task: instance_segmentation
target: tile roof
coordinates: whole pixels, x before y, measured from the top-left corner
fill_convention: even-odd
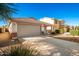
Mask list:
[[[40,21],[33,18],[16,18],[12,20],[13,22],[22,23],[29,23],[40,24],[44,24],[48,25],[50,24],[46,23]]]

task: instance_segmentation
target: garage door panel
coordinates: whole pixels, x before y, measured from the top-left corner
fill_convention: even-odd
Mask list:
[[[17,32],[18,36],[18,37],[27,36],[31,36],[40,35],[40,26],[30,26],[18,25],[18,34]]]

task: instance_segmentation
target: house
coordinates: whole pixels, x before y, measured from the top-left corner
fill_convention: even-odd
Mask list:
[[[12,34],[12,37],[16,37],[16,36],[20,38],[21,37],[27,37],[32,36],[36,36],[41,34],[41,30],[44,29],[46,35],[45,26],[49,25],[47,24],[49,23],[46,23],[39,21],[34,18],[15,18],[17,19],[10,20],[9,32]]]
[[[0,27],[0,33],[2,33],[2,27]]]
[[[64,32],[69,32],[71,30],[69,29],[73,29],[68,25],[65,25],[64,28]]]
[[[8,30],[7,26],[1,26],[0,29],[0,33],[8,32]]]
[[[46,17],[42,18],[41,17],[40,21],[51,24],[47,27],[50,27],[52,32],[56,30],[57,29],[65,27],[64,26],[64,21],[62,20],[58,20],[53,18]]]

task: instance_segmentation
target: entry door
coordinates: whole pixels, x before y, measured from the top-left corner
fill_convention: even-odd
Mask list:
[[[52,26],[47,26],[46,29],[47,30],[47,34],[51,34],[52,30]]]
[[[44,32],[45,35],[46,33],[46,27],[42,26],[40,28],[40,32]]]

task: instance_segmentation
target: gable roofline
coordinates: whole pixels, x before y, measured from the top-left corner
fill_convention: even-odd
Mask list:
[[[31,17],[29,18],[15,18],[9,22],[15,22],[19,24],[20,23],[26,23],[39,24],[44,24],[48,25],[48,23],[42,22],[38,20],[34,19],[36,18]]]

